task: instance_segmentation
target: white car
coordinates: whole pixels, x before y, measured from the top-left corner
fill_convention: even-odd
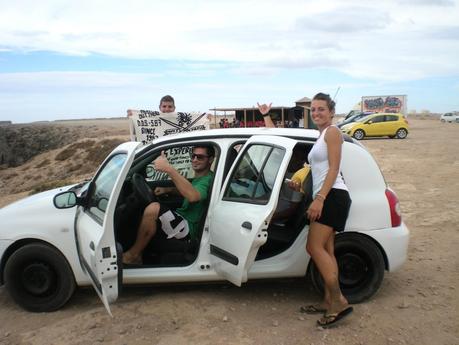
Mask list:
[[[292,172],[299,153],[302,165],[318,136],[318,131],[305,129],[240,128],[199,131],[161,137],[145,147],[133,141],[122,144],[107,157],[91,181],[34,195],[0,209],[0,282],[19,305],[28,310],[36,312],[57,310],[68,301],[77,286],[93,285],[109,312],[109,304],[116,301],[121,284],[144,284],[184,282],[229,281],[239,286],[249,279],[303,277],[308,271],[315,287],[321,289],[323,285],[317,270],[304,249],[309,226],[304,211],[311,199],[311,191],[307,184],[304,198],[299,203],[291,203],[288,216],[278,216],[279,195],[285,186],[284,180]],[[336,237],[336,254],[340,269],[340,281],[343,292],[352,303],[363,301],[375,294],[381,284],[385,271],[395,271],[406,261],[409,232],[402,220],[398,200],[394,192],[387,186],[380,170],[369,152],[358,142],[346,136],[343,146],[342,173],[350,192],[352,203],[345,231]],[[142,265],[122,267],[122,253],[132,245],[144,207],[152,200],[151,187],[173,185],[168,176],[154,170],[151,163],[164,150],[170,162],[187,178],[191,178],[190,153],[192,146],[209,143],[215,147],[216,158],[212,167],[214,178],[207,210],[201,220],[199,240],[194,242],[172,239],[160,243],[154,239],[144,253]],[[182,201],[179,197],[165,196],[160,201],[177,208]]]
[[[459,112],[448,112],[450,113],[446,113],[442,114],[440,118],[441,122],[450,122],[448,123],[454,122],[458,122],[459,124]]]

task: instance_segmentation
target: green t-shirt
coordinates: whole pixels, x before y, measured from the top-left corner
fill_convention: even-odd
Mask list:
[[[195,239],[198,233],[198,224],[201,219],[206,203],[206,201],[209,197],[208,193],[213,179],[213,172],[209,171],[207,175],[195,178],[192,181],[192,186],[199,192],[201,197],[199,201],[194,203],[190,203],[187,199],[184,200],[181,208],[177,209],[176,212],[182,216],[188,222],[190,234],[191,238]]]

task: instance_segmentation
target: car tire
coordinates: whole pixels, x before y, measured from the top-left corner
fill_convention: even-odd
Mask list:
[[[385,264],[383,256],[379,247],[370,239],[362,235],[354,233],[349,233],[336,236],[335,242],[335,256],[337,260],[339,268],[339,278],[341,290],[343,294],[351,304],[363,302],[371,297],[377,292],[381,285],[384,276]],[[323,280],[314,262],[311,260],[309,266],[309,275],[314,288],[319,292],[323,294],[324,286]]]
[[[407,137],[408,133],[408,132],[405,128],[401,128],[396,131],[396,138],[401,139],[405,139]]]
[[[353,133],[353,137],[358,140],[360,140],[364,138],[365,136],[365,132],[363,130],[359,129],[358,129]]]
[[[69,264],[62,254],[56,249],[48,245],[41,243],[30,243],[16,250],[9,258],[5,266],[5,286],[14,301],[26,310],[34,312],[47,312],[54,311],[62,307],[70,298],[74,293],[76,285],[73,273]]]

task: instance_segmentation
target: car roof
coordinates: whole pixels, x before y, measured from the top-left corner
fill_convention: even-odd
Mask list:
[[[367,115],[370,117],[370,116],[373,117],[379,115],[398,115],[403,116],[403,114],[401,113],[375,113]]]
[[[199,139],[234,138],[248,138],[254,135],[271,135],[284,136],[293,138],[311,140],[315,141],[319,135],[319,131],[313,129],[291,128],[277,128],[255,127],[249,127],[245,128],[235,128],[215,129],[194,131],[164,136],[156,139],[151,143],[141,147],[140,150],[146,147],[175,141]]]

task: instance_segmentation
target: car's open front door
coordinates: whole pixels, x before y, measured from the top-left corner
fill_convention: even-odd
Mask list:
[[[284,176],[296,141],[288,138],[276,136],[253,136],[246,143],[240,152],[225,182],[216,204],[212,209],[209,222],[211,262],[216,272],[238,286],[247,280],[247,274],[255,259],[258,250],[267,240],[267,228],[271,217],[276,207]]]
[[[120,261],[115,242],[113,221],[117,200],[126,176],[134,158],[135,150],[141,143],[130,142],[118,146],[106,159],[90,184],[85,200],[85,204],[78,209],[75,222],[75,234],[80,261],[84,271],[89,277],[94,287],[110,315],[109,303],[115,301],[118,296],[118,285],[121,280],[122,270],[118,265]]]

